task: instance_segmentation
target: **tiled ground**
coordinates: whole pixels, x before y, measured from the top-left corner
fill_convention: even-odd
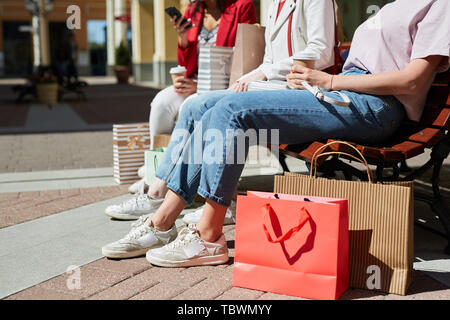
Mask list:
[[[187,300],[207,300],[216,299],[239,300],[273,300],[278,299],[301,300],[300,298],[235,287],[232,287],[233,266],[231,259],[226,265],[184,268],[162,268],[151,266],[144,257],[139,258],[119,260],[111,260],[103,258],[81,267],[79,289],[69,289],[71,275],[64,274],[12,295],[5,299],[14,300],[76,299],[107,300],[177,299]],[[407,296],[390,295],[358,289],[348,289],[340,299],[345,300],[352,300],[356,299],[369,300],[418,300],[439,299],[446,300],[450,299],[450,288],[436,281],[420,272],[416,271],[413,282]],[[234,225],[224,227],[224,231],[230,250],[230,256],[234,257]]]
[[[89,168],[101,168],[113,166],[113,140],[111,131],[98,131],[94,132],[64,133],[0,135],[0,172],[21,172],[55,170]]]
[[[0,172],[17,172],[38,171],[71,169],[94,168],[103,168],[112,167],[113,163],[113,140],[111,131],[99,131],[97,132],[59,133],[26,134],[14,135],[0,135]]]
[[[122,186],[101,187],[76,189],[60,190],[38,191],[34,192],[6,193],[0,194],[0,229],[6,227],[64,211],[115,197],[124,194],[128,193],[128,185],[120,185]]]

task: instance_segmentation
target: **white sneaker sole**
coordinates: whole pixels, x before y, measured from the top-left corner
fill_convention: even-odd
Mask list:
[[[163,246],[163,244],[159,245],[156,245],[152,247],[139,249],[132,251],[125,252],[123,251],[118,251],[110,250],[103,248],[102,249],[102,255],[108,258],[119,258],[123,259],[124,258],[133,258],[143,256],[146,254],[148,250],[158,248]]]
[[[148,254],[146,256],[147,261],[154,265],[162,267],[184,267],[201,266],[214,265],[218,265],[226,263],[229,259],[228,253],[226,253],[221,255],[209,256],[194,258],[189,260],[177,261],[173,261],[167,260],[152,256]]]
[[[141,216],[152,213],[154,213],[156,210],[157,209],[150,211],[143,211],[135,212],[134,214],[122,213],[112,213],[105,211],[105,214],[108,216],[118,220],[136,220]]]

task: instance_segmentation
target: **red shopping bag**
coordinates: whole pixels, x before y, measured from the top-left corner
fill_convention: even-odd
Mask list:
[[[348,264],[349,256],[347,199],[341,199],[279,194],[248,191],[247,196],[238,196],[235,233],[235,250],[233,280],[233,286],[313,299],[338,299],[348,287]]]

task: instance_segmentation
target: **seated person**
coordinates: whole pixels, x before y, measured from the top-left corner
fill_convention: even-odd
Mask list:
[[[331,1],[324,1],[308,0],[298,1],[288,0],[284,1],[276,0],[271,3],[268,13],[268,23],[265,36],[266,44],[264,60],[260,67],[241,78],[232,86],[232,90],[225,90],[215,91],[189,99],[185,102],[175,128],[192,132],[195,122],[202,120],[202,115],[218,101],[228,96],[239,96],[234,93],[247,91],[248,83],[258,80],[286,80],[286,76],[290,71],[293,64],[293,54],[302,53],[313,53],[317,58],[315,65],[317,69],[325,69],[334,65],[335,19],[335,4]],[[141,217],[134,225],[133,229],[138,227],[148,220],[148,213],[154,213],[162,203],[167,192],[168,188],[166,177],[171,173],[173,167],[169,154],[173,153],[177,138],[172,136],[164,163],[159,166],[157,176],[146,194],[139,194],[119,205],[111,206],[106,209],[107,214],[114,217],[122,217],[130,219]],[[150,245],[133,245],[131,240],[125,240],[125,245],[116,242],[103,248],[103,255],[111,257],[129,257],[142,255]],[[194,218],[197,222],[205,208],[201,207],[196,213]],[[232,221],[232,214],[230,210],[226,210],[227,221]],[[226,204],[234,208],[234,202]],[[288,38],[288,30],[293,31]],[[185,113],[184,108],[188,109]]]
[[[178,35],[178,45],[177,52],[179,65],[186,67],[186,75],[175,78],[174,84],[164,89],[157,94],[151,103],[149,122],[151,147],[153,149],[154,135],[170,134],[174,128],[177,116],[184,101],[197,92],[197,83],[195,79],[198,71],[198,50],[200,46],[219,46],[234,47],[238,23],[245,23],[252,24],[256,23],[256,10],[252,0],[196,0],[188,5],[184,15],[188,21],[182,25],[182,18],[176,21],[173,17],[171,21]],[[129,187],[130,193],[138,193],[145,189],[145,183],[142,179]],[[107,210],[115,219],[137,219],[139,216],[125,216],[116,214],[114,210]],[[141,177],[145,177],[145,166],[138,171]],[[189,23],[192,27],[188,28]]]
[[[448,71],[450,64],[450,44],[447,37],[450,32],[450,21],[444,13],[450,12],[450,2],[446,0],[425,0],[413,2],[406,0],[398,0],[384,6],[373,19],[379,19],[380,23],[375,28],[371,20],[367,21],[358,28],[354,36],[352,47],[342,73],[336,76],[301,66],[294,66],[287,78],[290,85],[301,90],[245,92],[209,100],[201,96],[191,100],[184,106],[176,127],[191,132],[190,137],[184,137],[181,144],[173,139],[168,148],[178,148],[166,155],[167,166],[157,170],[156,176],[167,184],[169,190],[162,204],[153,215],[131,231],[126,237],[126,242],[148,248],[146,256],[148,261],[155,265],[177,267],[220,264],[228,261],[228,249],[222,230],[223,219],[244,165],[233,160],[236,156],[246,156],[250,141],[245,141],[244,155],[233,152],[240,133],[250,129],[278,130],[278,140],[272,143],[287,144],[299,143],[331,138],[355,141],[359,143],[374,143],[384,141],[393,135],[406,117],[417,122],[423,113],[426,98],[436,73]],[[199,223],[183,228],[178,235],[174,222],[185,206],[193,200],[197,193],[206,198],[206,204]],[[320,100],[302,87],[303,80],[328,90],[340,90],[351,99],[350,107],[339,107]],[[190,152],[201,147],[201,163],[191,160]],[[211,148],[221,151],[218,161],[211,161]],[[213,130],[215,139],[202,139]],[[237,133],[230,139],[224,139],[228,132]],[[339,99],[338,93],[326,93],[335,99]],[[194,118],[200,116],[200,122],[193,126]],[[149,241],[138,241],[145,238]]]

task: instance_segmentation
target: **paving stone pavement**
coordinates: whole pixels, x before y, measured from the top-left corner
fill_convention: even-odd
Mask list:
[[[51,170],[113,167],[113,143],[111,131],[97,131],[95,132],[61,133],[35,134],[0,135],[0,172],[21,172]]]
[[[65,274],[58,276],[5,298],[7,300],[61,300],[69,299],[78,300],[82,299],[97,300],[165,300],[169,299],[182,300],[305,300],[301,298],[236,287],[232,287],[234,247],[234,225],[228,225],[223,229],[229,248],[231,260],[225,265],[182,268],[161,268],[150,265],[144,257],[131,259],[115,260],[103,258],[83,266],[80,269],[80,288],[68,288],[71,275]],[[357,289],[348,289],[341,298],[341,300],[450,300],[450,288],[416,270],[407,296],[401,296]]]
[[[112,198],[124,194],[128,193],[128,185],[118,185],[120,186],[84,188],[63,190],[53,190],[29,192],[0,193],[0,229],[20,223],[32,220],[89,204]]]

